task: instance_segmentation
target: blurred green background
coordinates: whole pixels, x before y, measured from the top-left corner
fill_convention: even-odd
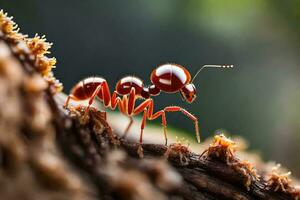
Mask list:
[[[171,0],[131,1],[75,0],[69,1],[53,0],[49,1],[29,0],[0,0],[0,7],[13,16],[23,32],[32,36],[36,33],[46,34],[48,40],[54,42],[52,53],[58,60],[56,75],[64,84],[66,93],[80,79],[93,75],[99,75],[105,77],[112,87],[124,75],[135,75],[143,79],[146,84],[150,83],[149,74],[159,63],[174,62],[184,65],[193,75],[203,64],[235,64],[235,69],[223,71],[210,69],[202,72],[195,82],[198,92],[198,98],[191,106],[182,102],[179,94],[168,95],[164,94],[156,97],[156,110],[167,105],[181,105],[199,117],[203,137],[212,136],[215,130],[222,128],[233,134],[242,136],[248,140],[251,148],[260,152],[265,160],[276,160],[291,169],[296,176],[300,177],[300,59],[300,1],[294,0],[285,1],[275,0],[229,0],[225,1],[213,0]],[[180,114],[168,114],[168,123],[180,129],[188,130],[190,134],[194,134],[192,123]]]

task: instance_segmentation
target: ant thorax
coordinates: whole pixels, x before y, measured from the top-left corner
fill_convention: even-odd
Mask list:
[[[136,89],[135,90],[135,95],[139,95],[140,96],[142,92],[144,85],[142,80],[136,77],[132,76],[126,76],[119,80],[117,84],[116,85],[115,91],[120,95],[128,95],[131,91],[132,88]]]
[[[115,89],[118,94],[122,96],[125,95],[129,95],[133,87],[134,89],[134,93],[137,98],[140,97],[146,99],[150,98],[150,96],[155,96],[159,95],[160,91],[160,90],[157,86],[153,85],[151,85],[147,87],[144,86],[143,82],[140,78],[132,76],[126,76],[119,80],[117,84],[116,85],[116,89]]]

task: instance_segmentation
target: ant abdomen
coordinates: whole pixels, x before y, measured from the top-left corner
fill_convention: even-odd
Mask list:
[[[105,80],[105,79],[98,77],[90,77],[85,79],[84,79],[79,82],[72,88],[71,93],[74,97],[75,98],[79,100],[85,100],[91,98],[97,87],[101,85]],[[100,92],[97,96],[101,99],[102,99],[102,95]]]

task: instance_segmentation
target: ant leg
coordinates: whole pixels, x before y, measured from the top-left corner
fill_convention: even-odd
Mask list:
[[[167,132],[167,127],[166,114],[164,110],[161,110],[153,114],[153,110],[154,104],[152,99],[151,99],[148,104],[149,104],[148,107],[148,116],[149,120],[153,120],[159,117],[160,115],[162,118],[162,124],[164,132],[165,141],[165,145],[166,147],[168,143]]]
[[[162,123],[164,130],[165,141],[165,145],[167,145],[168,141],[167,136],[167,123],[165,114],[164,110],[161,110],[153,114],[153,98],[152,100],[151,98],[146,100],[137,107],[134,111],[134,115],[136,115],[140,113],[144,110],[145,113],[145,110],[148,106],[147,113],[147,117],[149,120],[153,120],[159,117],[160,116],[162,116]]]
[[[73,97],[75,96],[71,94],[69,95],[68,96],[64,104],[63,108],[66,108],[64,109],[68,108],[69,102],[72,98],[72,100],[77,100],[77,98]]]
[[[113,110],[115,110],[118,105],[120,111],[121,111],[120,108],[122,107],[122,103],[120,97],[117,96],[117,92],[115,91],[114,91],[111,97],[111,101],[110,108]]]
[[[125,110],[127,116],[129,117],[130,121],[126,129],[125,130],[123,137],[124,138],[126,137],[129,130],[133,122],[133,119],[132,114],[134,110],[135,103],[136,97],[135,92],[135,88],[132,88],[129,95],[128,100],[126,95],[125,97],[124,95],[123,100],[123,104],[124,102],[123,106],[126,108],[126,112]]]
[[[136,92],[134,87],[133,87],[130,92],[128,97],[127,108],[127,112],[128,116],[132,116],[130,115],[134,112],[134,108],[136,99]]]
[[[130,121],[126,128],[124,132],[124,136],[123,134],[122,138],[126,138],[129,130],[130,130],[131,125],[132,127],[133,121],[134,121],[132,116],[129,116]]]
[[[142,112],[142,109],[144,109],[148,107],[148,118],[149,120],[153,120],[160,116],[162,116],[162,123],[164,127],[164,131],[166,142],[167,140],[167,131],[166,129],[167,125],[166,118],[164,113],[167,112],[181,112],[188,117],[194,122],[196,135],[198,143],[200,143],[200,139],[198,123],[198,119],[193,115],[184,109],[178,106],[171,106],[164,108],[164,109],[153,114],[153,98],[152,100],[151,98],[146,100],[137,107],[134,111],[134,115],[138,114],[138,113]]]
[[[127,111],[128,113],[128,109],[127,105],[128,99],[126,95],[124,95],[121,101],[121,105],[123,106],[119,107],[122,109],[120,110],[121,112],[122,113],[128,116]]]
[[[143,153],[143,146],[142,148],[143,140],[143,133],[146,122],[147,116],[147,110],[145,107],[143,114],[143,116],[141,125],[140,136],[138,150],[137,152],[140,158],[143,158],[144,154]]]
[[[162,113],[162,123],[164,131],[165,142],[165,146],[167,146],[168,142],[167,133],[167,126],[166,115],[164,111]]]
[[[140,142],[141,145],[143,142],[143,134],[144,128],[146,124],[147,114],[147,110],[145,107],[143,114],[143,116],[141,126],[140,139],[139,143]]]
[[[90,107],[92,104],[95,98],[99,92],[102,87],[102,85],[99,85],[94,92],[89,100],[88,105],[86,108],[84,116],[86,116],[90,108]]]
[[[159,111],[152,115],[152,114],[149,116],[148,117],[149,120],[154,120],[160,116],[163,118],[161,118],[162,120],[162,124],[164,132],[165,141],[165,145],[166,147],[168,143],[167,130],[167,126],[166,115],[164,110],[161,110]],[[150,111],[152,108],[151,104],[149,107]]]
[[[102,93],[103,101],[104,106],[106,107],[110,106],[108,105],[111,104],[111,96],[109,87],[107,81],[104,81],[101,85],[102,89]]]
[[[200,143],[200,136],[199,132],[198,121],[197,117],[196,117],[190,113],[186,110],[178,106],[171,106],[164,108],[164,111],[167,112],[179,112],[179,111],[181,112],[189,118],[194,122],[196,134],[197,142]]]

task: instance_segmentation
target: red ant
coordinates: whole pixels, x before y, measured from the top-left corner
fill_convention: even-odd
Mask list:
[[[152,85],[145,87],[142,80],[133,76],[127,76],[121,79],[116,85],[115,91],[111,94],[107,81],[105,79],[98,77],[92,77],[84,79],[77,83],[72,89],[65,103],[65,107],[67,107],[70,99],[77,101],[90,99],[86,109],[86,113],[96,97],[98,97],[103,103],[105,107],[109,107],[110,109],[115,110],[117,106],[121,113],[125,114],[131,119],[125,131],[124,137],[126,136],[133,122],[133,116],[137,115],[143,112],[143,116],[141,125],[140,140],[141,144],[143,140],[143,131],[147,120],[153,120],[161,116],[162,118],[162,124],[164,129],[165,145],[167,145],[167,129],[166,112],[181,112],[193,121],[195,126],[196,136],[198,143],[200,142],[200,138],[197,118],[186,110],[178,106],[168,106],[157,112],[153,113],[154,102],[151,96],[155,96],[159,95],[161,91],[168,93],[175,93],[180,92],[183,100],[191,104],[196,99],[196,88],[192,82],[201,70],[205,68],[232,68],[234,65],[204,65],[196,74],[192,80],[189,71],[182,66],[177,64],[164,64],[159,66],[154,70],[152,72],[150,77]],[[143,102],[136,106],[135,101],[140,98],[145,99]]]

